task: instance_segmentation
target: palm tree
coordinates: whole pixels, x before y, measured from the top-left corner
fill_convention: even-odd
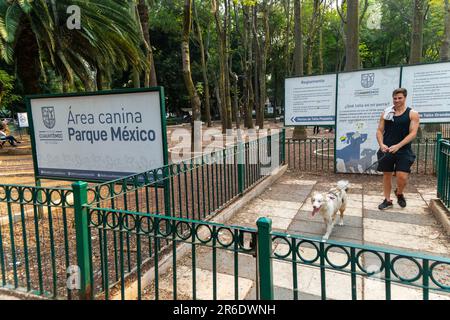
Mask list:
[[[7,63],[16,63],[17,73],[26,94],[41,93],[40,82],[44,61],[54,68],[58,75],[62,77],[64,83],[72,84],[76,75],[88,87],[94,75],[97,71],[97,79],[101,79],[115,70],[127,70],[130,66],[143,70],[145,63],[145,58],[139,47],[140,37],[135,21],[131,18],[127,2],[122,0],[53,0],[49,1],[43,0],[13,0],[0,2],[0,54]],[[80,30],[69,30],[66,26],[67,8],[71,5],[76,5],[80,7],[82,15],[82,26]]]

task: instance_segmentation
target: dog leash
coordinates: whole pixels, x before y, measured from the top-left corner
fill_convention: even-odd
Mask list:
[[[362,173],[362,174],[366,173],[366,172],[377,164],[385,158],[389,153],[387,152],[385,152],[381,158],[365,169]]]

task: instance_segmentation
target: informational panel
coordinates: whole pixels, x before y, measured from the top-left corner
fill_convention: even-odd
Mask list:
[[[37,174],[41,178],[81,179],[89,181],[105,181],[138,173],[161,167],[165,164],[164,150],[166,141],[162,115],[165,114],[161,104],[164,98],[161,90],[153,91],[123,92],[118,93],[110,92],[105,94],[49,97],[38,97],[29,99],[29,108]]]
[[[408,90],[407,100],[406,105],[419,112],[421,123],[435,123],[450,122],[450,62],[442,62],[444,63],[428,64],[403,67],[402,76],[402,86]]]
[[[28,128],[29,126],[28,118],[28,114],[26,113],[18,113],[17,115],[18,119],[18,123],[20,128]]]
[[[285,80],[285,126],[312,125],[335,125],[336,85],[336,74],[312,76],[294,78],[289,78]]]
[[[337,124],[336,125],[336,164],[337,172],[344,173],[362,172],[376,161],[376,153],[379,148],[376,138],[376,134],[378,123],[382,113],[385,109],[393,104],[392,93],[395,89],[399,87],[400,79],[400,68],[387,68],[383,69],[344,73],[338,74]]]

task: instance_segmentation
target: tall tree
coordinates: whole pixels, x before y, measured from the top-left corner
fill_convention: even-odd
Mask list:
[[[347,22],[345,31],[346,33],[346,59],[345,70],[348,71],[359,69],[360,65],[359,46],[359,11],[358,0],[348,0],[347,5]]]
[[[144,43],[147,66],[144,72],[144,84],[146,87],[151,86],[157,86],[157,82],[156,71],[154,62],[153,51],[151,43],[149,28],[149,8],[145,0],[138,0],[137,8],[139,16],[139,20]]]
[[[445,4],[445,23],[444,36],[442,44],[440,50],[440,57],[441,61],[445,61],[450,60],[450,52],[449,54],[450,48],[450,9],[449,0],[444,0]]]
[[[424,13],[425,7],[427,0],[414,0],[413,13],[412,34],[411,39],[411,43],[409,63],[412,64],[420,63],[422,59],[423,43],[423,31]]]
[[[295,36],[294,63],[294,70],[295,76],[302,76],[304,72],[303,55],[303,40],[301,8],[301,0],[294,0],[294,26],[295,30],[294,32]]]
[[[204,94],[203,104],[205,113],[206,122],[208,127],[212,127],[211,117],[210,96],[210,92],[208,74],[208,67],[206,57],[207,53],[207,49],[204,44],[201,24],[198,16],[197,7],[194,0],[193,5],[194,14],[196,29],[197,39],[200,49],[202,73],[204,84]],[[209,31],[210,26],[209,17],[208,19],[207,26]]]
[[[359,0],[343,0],[340,8],[347,6],[346,15],[342,14],[342,9],[339,8],[338,1],[336,7],[339,15],[344,25],[344,32],[345,54],[345,66],[344,70],[347,71],[357,70],[361,67],[360,62],[359,42],[360,26],[362,20],[364,16],[367,11],[369,4],[368,0],[364,0],[364,6],[360,15]]]
[[[184,5],[183,25],[182,50],[183,75],[185,84],[190,98],[192,110],[193,117],[193,121],[201,121],[201,101],[197,92],[197,90],[193,82],[192,77],[190,57],[190,48],[189,44],[190,38],[190,34],[192,23],[192,0],[185,0]]]
[[[302,23],[301,4],[301,0],[294,0],[294,35],[295,33],[294,40],[295,44],[294,53],[294,76],[303,76],[304,72],[303,53],[303,40]],[[293,135],[293,139],[306,139],[307,137],[306,126],[296,126]]]
[[[143,56],[139,48],[139,38],[134,21],[131,16],[128,5],[121,0],[62,0],[49,2],[42,0],[13,0],[0,2],[0,53],[6,62],[16,64],[17,76],[22,84],[26,94],[38,93],[43,90],[40,83],[44,61],[50,65],[63,80],[65,88],[72,82],[75,75],[87,81],[92,77],[93,71],[96,68],[98,78],[103,82],[113,70],[126,70],[133,66],[143,68]],[[83,20],[82,29],[68,29],[65,19],[58,19],[58,17],[67,17],[67,8],[74,4],[79,5]]]

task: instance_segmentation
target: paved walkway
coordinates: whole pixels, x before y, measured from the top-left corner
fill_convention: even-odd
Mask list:
[[[428,202],[435,197],[436,189],[425,185],[410,185],[404,193],[408,204],[406,208],[400,208],[394,200],[394,208],[381,212],[376,208],[382,199],[382,191],[381,177],[370,178],[371,182],[360,181],[362,177],[343,176],[321,177],[287,173],[278,182],[234,216],[227,224],[254,227],[257,219],[263,216],[271,218],[273,230],[308,236],[320,237],[324,231],[324,226],[320,216],[311,217],[310,195],[314,191],[325,192],[340,179],[345,178],[350,181],[349,200],[348,207],[345,213],[345,225],[341,227],[336,225],[330,237],[333,240],[398,249],[404,251],[425,253],[430,255],[450,257],[450,241],[428,208]],[[231,251],[217,250],[217,259],[218,299],[234,299],[235,259],[238,259],[239,299],[254,299],[256,295],[255,281],[256,263],[254,256],[243,254],[235,257]],[[198,247],[196,261],[197,285],[197,299],[212,299],[212,252],[210,248]],[[297,270],[299,299],[320,299],[320,268],[298,265]],[[273,267],[276,299],[293,299],[292,263],[274,260]],[[326,281],[327,299],[351,299],[351,279],[349,274],[327,270]],[[385,299],[385,283],[374,278],[364,279],[358,276],[356,288],[358,299]],[[177,270],[177,287],[181,296],[191,298],[192,288],[192,263],[190,255],[180,261]],[[392,299],[421,299],[423,291],[392,284]],[[404,260],[396,263],[396,271],[402,276],[410,278],[417,274],[417,267],[410,261]],[[345,264],[347,257],[341,249],[332,249],[328,256],[337,265]],[[375,268],[379,259],[374,254],[364,254],[363,264],[366,269]],[[450,269],[447,265],[440,270],[437,278],[448,285],[450,281]],[[172,291],[171,276],[166,275],[160,283],[160,288],[167,292]],[[301,247],[301,253],[304,258],[311,259],[317,254],[310,246]],[[289,252],[286,243],[278,243],[276,249],[278,253]],[[450,295],[431,293],[430,299],[450,299]]]

